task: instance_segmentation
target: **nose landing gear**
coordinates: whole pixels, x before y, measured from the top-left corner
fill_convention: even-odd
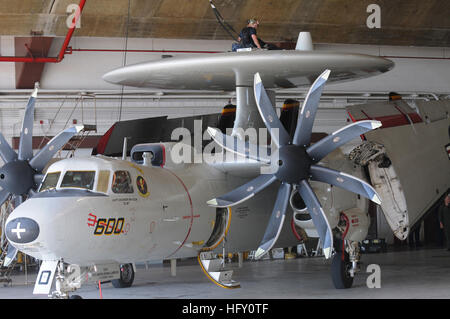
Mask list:
[[[69,295],[81,287],[82,284],[87,283],[111,282],[115,288],[123,288],[130,287],[134,280],[134,276],[135,272],[133,263],[120,265],[116,263],[109,264],[95,265],[81,267],[77,265],[67,265],[62,259],[54,262],[58,263],[52,271],[56,271],[55,276],[55,290],[51,292],[48,296],[53,299],[83,299],[78,295]],[[46,292],[50,292],[50,286]]]

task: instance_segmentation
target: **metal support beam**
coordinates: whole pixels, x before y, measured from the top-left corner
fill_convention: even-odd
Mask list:
[[[67,50],[71,39],[74,32],[76,28],[76,23],[80,17],[87,0],[80,0],[79,6],[80,10],[77,13],[71,26],[69,29],[59,53],[57,57],[36,57],[32,56],[24,57],[17,56],[11,57],[6,57],[0,56],[0,62],[12,62],[35,63],[58,63],[62,61]]]
[[[243,267],[243,254],[244,253],[240,252],[238,254],[238,267],[241,268]]]

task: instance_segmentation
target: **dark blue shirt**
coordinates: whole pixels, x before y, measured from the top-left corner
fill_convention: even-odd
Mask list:
[[[252,27],[246,27],[240,32],[239,36],[241,39],[240,43],[242,48],[257,47],[252,38],[253,33],[255,36],[256,34],[256,29]]]

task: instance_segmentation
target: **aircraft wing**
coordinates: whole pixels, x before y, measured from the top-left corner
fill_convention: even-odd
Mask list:
[[[373,185],[382,199],[381,206],[388,222],[397,237],[401,239],[405,239],[410,229],[447,190],[450,186],[450,160],[447,149],[450,141],[449,131],[450,123],[450,101],[423,101],[407,102],[401,100],[382,103],[376,103],[350,106],[346,108],[352,121],[357,121],[370,119],[382,121],[383,126],[378,129],[365,134],[366,142],[377,146],[380,153],[379,157],[375,152],[375,159],[369,162],[369,170]],[[370,154],[370,150],[366,149],[366,153]]]

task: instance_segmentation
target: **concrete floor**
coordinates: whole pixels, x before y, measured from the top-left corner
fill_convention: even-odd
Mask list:
[[[103,299],[131,299],[154,298],[195,299],[284,299],[307,298],[329,299],[352,298],[450,298],[450,252],[443,249],[422,249],[363,255],[362,271],[356,275],[352,289],[336,290],[332,285],[330,273],[330,262],[321,257],[280,260],[246,261],[240,270],[234,262],[232,266],[235,270],[234,279],[240,281],[242,288],[231,290],[223,289],[212,284],[203,273],[195,260],[184,260],[178,263],[177,277],[170,277],[170,264],[150,265],[147,271],[143,265],[138,267],[133,287],[125,289],[115,289],[109,282],[102,285]],[[13,276],[13,287],[0,287],[0,299],[47,298],[43,296],[33,296],[32,292],[36,273],[28,273],[29,284],[25,286],[25,276],[21,274]],[[365,272],[368,264],[378,264],[381,269],[381,288],[368,288],[366,284],[367,277],[371,274]],[[84,298],[99,299],[99,291],[95,285],[91,284],[83,287],[76,292]]]

